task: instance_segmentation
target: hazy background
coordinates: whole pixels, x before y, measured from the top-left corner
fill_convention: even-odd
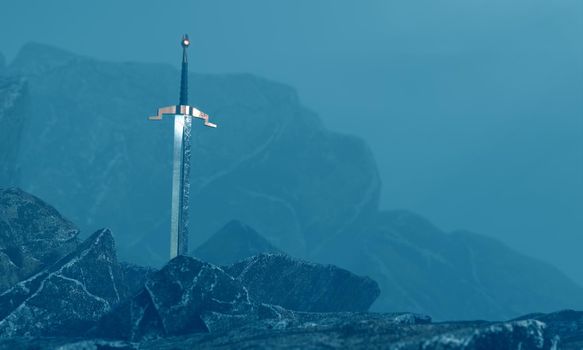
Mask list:
[[[248,72],[296,86],[305,105],[319,113],[329,129],[362,136],[373,147],[383,181],[382,208],[407,208],[423,214],[445,229],[464,228],[500,239],[520,251],[550,261],[583,285],[583,108],[583,4],[580,0],[396,1],[164,1],[55,1],[5,0],[0,3],[0,49],[9,63],[22,45],[30,40],[58,46],[78,53],[113,61],[165,62],[179,65],[178,37],[188,31],[194,44],[191,50],[191,70],[201,72]]]

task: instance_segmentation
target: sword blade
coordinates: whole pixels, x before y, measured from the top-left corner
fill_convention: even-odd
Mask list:
[[[174,139],[173,162],[172,191],[171,218],[171,231],[170,254],[171,259],[179,255],[187,254],[188,244],[188,212],[189,190],[190,157],[191,149],[190,145],[191,125],[191,117],[183,115],[174,115]]]

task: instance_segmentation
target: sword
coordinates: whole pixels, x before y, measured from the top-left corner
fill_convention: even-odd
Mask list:
[[[186,50],[190,44],[189,37],[185,34],[182,39],[181,44],[183,51],[181,74],[180,99],[178,105],[159,108],[157,115],[147,119],[152,120],[162,120],[164,115],[174,117],[174,134],[172,190],[170,243],[170,259],[180,255],[188,254],[188,218],[190,185],[189,181],[191,154],[191,132],[192,118],[202,119],[205,126],[214,128],[218,126],[209,121],[209,116],[196,108],[188,105],[188,63]]]

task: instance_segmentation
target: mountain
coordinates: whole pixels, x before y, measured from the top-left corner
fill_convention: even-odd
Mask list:
[[[509,319],[533,310],[540,312],[551,312],[559,309],[583,307],[583,290],[553,266],[520,254],[496,240],[480,235],[463,231],[447,233],[436,227],[420,215],[402,210],[380,211],[358,235],[348,235],[330,242],[329,249],[314,260],[321,262],[334,262],[339,266],[359,274],[366,274],[378,282],[383,292],[370,309],[374,311],[389,310],[404,310],[428,314],[439,320],[454,317],[451,310],[455,310],[455,319],[481,319],[494,320]]]
[[[381,295],[372,307],[376,311],[413,311],[431,315],[436,319],[504,319],[531,312],[583,307],[583,290],[551,266],[524,256],[497,242],[476,234],[443,232],[418,215],[402,211],[379,211],[378,200],[381,186],[375,161],[364,140],[327,130],[316,115],[301,104],[295,91],[290,87],[246,74],[207,75],[191,74],[190,101],[210,115],[220,127],[211,130],[195,124],[191,181],[191,249],[200,245],[234,218],[252,227],[274,246],[292,256],[320,263],[333,264],[373,279],[379,283]],[[19,187],[51,203],[85,232],[92,232],[105,225],[115,231],[121,258],[132,262],[160,266],[167,262],[171,178],[172,126],[169,121],[155,122],[145,119],[159,107],[176,103],[179,75],[173,66],[153,64],[104,62],[40,44],[26,44],[6,69],[9,79],[26,79],[27,94],[18,106],[27,110],[25,126],[21,130],[15,167],[19,172]]]
[[[251,297],[260,302],[278,305],[295,311],[324,312],[357,311],[368,311],[372,303],[378,298],[380,291],[378,284],[369,278],[358,276],[348,271],[332,265],[320,265],[301,260],[282,254],[263,254],[250,257],[225,268],[225,271],[239,281],[246,289]]]
[[[195,249],[192,255],[206,261],[219,265],[229,265],[249,257],[262,253],[281,253],[281,251],[264,238],[251,227],[237,220],[233,220],[228,223],[205,242]]]
[[[170,122],[154,122],[146,120],[158,107],[176,103],[179,77],[175,68],[165,65],[103,62],[39,44],[26,44],[8,68],[8,74],[27,77],[30,94],[30,119],[23,139],[20,160],[22,171],[21,187],[44,198],[55,205],[85,231],[91,231],[103,224],[122,234],[119,238],[123,256],[160,265],[167,258],[168,238],[163,234],[169,226],[169,217],[172,133]],[[221,75],[191,74],[190,100],[213,117],[219,128],[211,130],[195,125],[191,187],[192,246],[197,246],[234,218],[243,221],[264,234],[266,239],[294,255],[305,256],[330,237],[357,225],[359,221],[377,206],[380,182],[371,152],[361,139],[327,131],[316,116],[300,104],[296,93],[289,87],[245,74]]]
[[[5,77],[1,76],[4,69],[3,64],[3,58],[0,56],[0,185],[2,187],[16,184],[18,180],[19,167],[17,163],[21,146],[21,139],[23,131],[23,127],[27,118],[26,109],[29,104],[27,102],[26,84],[25,79],[18,77]]]

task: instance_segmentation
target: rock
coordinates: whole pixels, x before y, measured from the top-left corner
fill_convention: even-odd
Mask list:
[[[362,314],[362,318],[354,314],[348,314],[346,318],[340,317],[334,314],[318,314],[317,322],[295,323],[284,327],[268,329],[251,326],[233,329],[229,331],[202,335],[191,335],[180,337],[154,340],[140,344],[140,349],[187,349],[191,348],[202,349],[228,348],[279,349],[352,349],[427,350],[516,350],[552,350],[555,344],[546,331],[544,324],[534,320],[500,323],[474,322],[442,323],[436,324],[426,323],[410,325],[399,324],[393,315]],[[332,320],[325,320],[327,315]]]
[[[231,331],[236,329],[247,328],[251,328],[263,330],[268,329],[282,329],[287,328],[291,325],[300,322],[297,313],[293,311],[285,309],[279,306],[252,302],[250,308],[243,313],[229,314],[217,312],[205,312],[201,317],[205,324],[209,333],[222,333]]]
[[[476,329],[470,328],[450,333],[442,334],[422,342],[418,345],[416,341],[404,348],[412,349],[501,349],[555,349],[556,343],[550,337],[546,331],[544,323],[534,320],[527,320],[489,325]]]
[[[0,339],[0,349],[27,348],[35,348],[69,350],[80,349],[137,349],[146,350],[238,348],[271,349],[352,349],[427,350],[499,350],[548,350],[555,349],[558,344],[542,322],[530,319],[498,323],[491,323],[482,321],[431,323],[426,316],[407,314],[342,313],[308,313],[285,310],[275,306],[261,305],[268,317],[251,322],[223,323],[224,327],[210,333],[192,333],[154,339],[144,339],[139,343],[116,340],[65,338],[20,338]],[[272,312],[283,312],[278,322],[273,317]],[[415,320],[414,322],[401,323],[402,319]]]
[[[29,105],[26,80],[22,78],[14,77],[6,77],[2,76],[3,66],[2,58],[0,55],[0,187],[13,186],[19,184],[20,162],[20,152],[21,148],[25,122],[29,117],[26,112]]]
[[[109,230],[103,229],[94,233],[73,252],[30,278],[19,283],[0,296],[0,337],[27,336],[78,336],[90,327],[103,315],[126,296],[115,254],[114,240]]]
[[[5,290],[19,281],[30,276],[76,249],[78,242],[77,238],[79,231],[71,222],[64,218],[53,208],[39,199],[16,188],[0,189],[0,291]]]
[[[226,268],[226,272],[233,276],[247,288],[252,299],[262,303],[279,305],[290,310],[318,312],[355,311],[366,311],[379,295],[380,291],[376,282],[367,277],[360,277],[346,270],[330,265],[322,265],[311,263],[280,254],[262,254],[234,264]]]
[[[101,320],[94,334],[98,336],[120,339],[138,340],[210,331],[202,319],[204,313],[216,313],[232,315],[244,315],[253,309],[247,292],[239,282],[235,280],[218,267],[187,256],[177,256],[159,271],[153,273],[147,281],[143,290],[137,295],[120,305]]]
[[[552,336],[557,337],[559,341],[559,349],[569,349],[578,350],[583,349],[583,312],[571,310],[562,310],[562,311],[546,314],[542,313],[530,314],[519,318],[516,320],[522,320],[535,319],[546,324],[548,331]]]
[[[205,261],[218,265],[229,265],[249,257],[262,253],[283,253],[260,235],[252,228],[236,220],[231,221],[195,250],[192,255]]]
[[[133,296],[141,291],[144,287],[146,282],[153,273],[157,271],[157,270],[151,267],[135,265],[135,264],[125,262],[121,262],[120,266],[122,277],[129,296]]]
[[[122,341],[116,341],[97,339],[89,339],[85,340],[66,338],[54,338],[56,337],[46,338],[15,337],[7,339],[0,339],[0,350],[28,349],[63,350],[138,350],[138,344]]]

